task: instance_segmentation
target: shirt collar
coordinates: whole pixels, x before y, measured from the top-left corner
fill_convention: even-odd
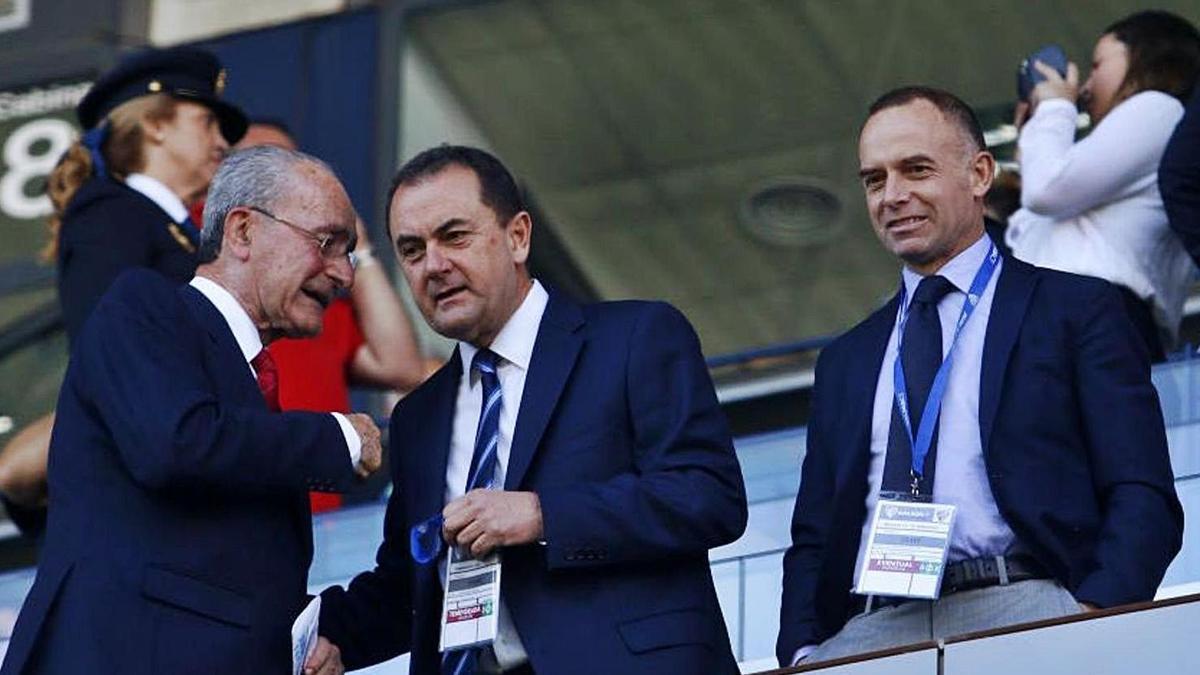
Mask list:
[[[523,370],[527,370],[531,361],[532,353],[538,330],[549,299],[548,293],[536,278],[521,304],[509,319],[488,348],[505,360]],[[469,376],[472,359],[479,348],[466,342],[459,342],[459,349],[464,372]]]
[[[207,298],[218,310],[230,328],[246,361],[250,362],[262,351],[263,345],[258,331],[248,313],[229,291],[214,281],[203,276],[196,276],[188,283]]]
[[[188,217],[188,212],[181,199],[164,184],[160,181],[148,175],[139,173],[130,173],[125,180],[127,186],[143,195],[152,201],[171,217],[177,223],[182,224]]]
[[[981,265],[991,249],[992,243],[990,238],[985,233],[972,245],[958,254],[939,269],[936,274],[945,278],[951,282],[957,291],[966,293]],[[902,269],[902,278],[905,290],[904,298],[906,306],[911,301],[917,286],[924,277],[906,266]]]

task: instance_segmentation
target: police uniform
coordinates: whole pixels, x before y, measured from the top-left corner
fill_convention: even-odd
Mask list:
[[[197,264],[198,230],[176,197],[148,191],[113,177],[107,170],[101,150],[105,141],[108,114],[116,107],[139,96],[161,93],[207,106],[216,114],[223,137],[232,145],[244,135],[248,120],[238,108],[220,99],[226,75],[214,55],[198,49],[185,47],[139,52],[127,58],[97,81],[77,106],[76,113],[85,132],[82,142],[92,151],[94,175],[80,187],[66,207],[59,233],[57,261],[59,295],[68,337],[72,343],[101,296],[120,273],[130,267],[148,267],[181,284],[193,277]]]

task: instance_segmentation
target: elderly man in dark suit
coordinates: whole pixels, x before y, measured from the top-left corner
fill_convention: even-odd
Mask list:
[[[495,157],[474,148],[443,146],[418,155],[398,171],[390,204],[389,225],[403,271],[425,318],[436,331],[459,341],[447,365],[397,406],[392,418],[392,463],[395,484],[375,569],[323,594],[321,633],[340,648],[347,666],[357,668],[409,651],[412,672],[664,675],[737,672],[709,569],[708,550],[737,538],[746,526],[747,508],[742,477],[696,336],[680,312],[660,302],[619,302],[580,306],[531,278],[526,268],[532,224],[511,175]],[[474,648],[438,650],[446,552],[437,555],[439,536],[477,558],[499,549],[501,566],[498,625],[494,639]]]
[[[49,486],[52,505],[38,576],[19,616],[2,673],[31,673],[288,673],[291,661],[290,626],[304,603],[312,546],[307,488],[342,489],[380,464],[379,433],[367,416],[279,412],[274,368],[262,346],[283,335],[310,335],[320,331],[324,306],[353,279],[354,214],[344,190],[327,166],[310,157],[273,148],[257,148],[230,156],[220,167],[209,192],[197,277],[182,287],[147,269],[124,273],[101,301],[80,336],[62,388],[50,454]]]
[[[802,659],[817,660],[1152,598],[1181,541],[1183,514],[1174,490],[1163,422],[1145,348],[1123,310],[1118,292],[1105,281],[1040,269],[999,255],[983,230],[983,202],[995,169],[972,110],[948,92],[911,86],[888,93],[873,104],[859,139],[860,174],[872,223],[883,245],[904,263],[899,294],[824,350],[819,360],[801,486],[792,523],[792,545],[786,554],[778,658],[784,666]],[[930,600],[882,593],[852,594],[857,572],[882,562],[865,554],[870,536],[869,513],[881,499],[897,500],[904,499],[949,505],[958,510],[946,545],[940,595]]]

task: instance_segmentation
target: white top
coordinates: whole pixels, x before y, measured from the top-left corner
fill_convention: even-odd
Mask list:
[[[207,298],[215,307],[229,326],[253,376],[257,379],[257,374],[250,363],[264,347],[256,327],[247,312],[231,293],[213,280],[200,276],[196,276],[188,283]],[[357,466],[361,457],[361,440],[351,424],[345,416],[339,413],[331,413],[337,421],[344,436],[350,457],[352,466]]]
[[[501,409],[498,423],[497,466],[497,485],[504,484],[517,417],[539,327],[549,299],[548,292],[535,279],[524,300],[487,348],[498,355],[497,374],[501,390]],[[479,347],[460,341],[458,348],[463,367],[454,411],[453,428],[447,465],[445,504],[464,495],[474,450],[474,443],[482,405],[482,386],[479,376],[472,372],[471,363]],[[497,633],[493,646],[498,663],[506,670],[529,660],[503,599],[499,606]]]
[[[1018,140],[1022,180],[1021,209],[1011,216],[1005,238],[1017,258],[1039,266],[1098,277],[1123,286],[1151,303],[1156,321],[1172,339],[1176,338],[1193,264],[1176,236],[1171,232],[1157,183],[1157,167],[1173,130],[1184,113],[1180,101],[1159,91],[1142,91],[1114,107],[1086,138],[1074,143],[1077,109],[1065,98],[1043,101],[1022,129]]]
[[[132,173],[127,176],[125,182],[127,186],[143,195],[152,201],[171,217],[177,223],[182,224],[189,216],[187,209],[180,198],[164,184],[158,180],[148,175],[139,173]]]

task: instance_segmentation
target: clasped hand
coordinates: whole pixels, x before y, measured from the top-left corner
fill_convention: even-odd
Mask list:
[[[469,551],[474,558],[483,558],[498,547],[522,545],[535,542],[543,536],[543,525],[540,501],[536,493],[481,489],[475,489],[446,505],[443,511],[443,539],[449,544],[459,546]]]

